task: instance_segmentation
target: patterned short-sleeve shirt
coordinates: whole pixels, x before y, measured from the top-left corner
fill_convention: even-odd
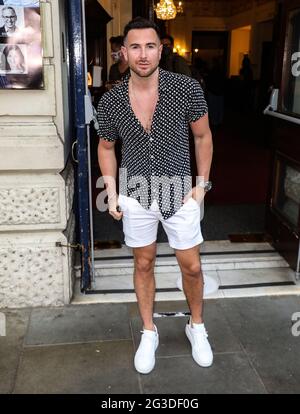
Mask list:
[[[121,140],[122,146],[122,160],[120,170],[120,193],[137,199],[144,208],[149,209],[154,199],[158,202],[160,211],[164,219],[168,219],[182,206],[184,197],[192,187],[189,141],[189,124],[196,121],[207,113],[207,106],[202,89],[198,81],[189,77],[159,69],[159,98],[154,114],[150,132],[146,132],[144,128],[133,112],[130,102],[128,88],[130,75],[125,78],[123,82],[102,96],[98,106],[98,118],[99,128],[97,133],[100,138],[109,141]]]

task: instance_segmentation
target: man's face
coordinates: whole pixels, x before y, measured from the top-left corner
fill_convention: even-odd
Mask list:
[[[2,17],[4,21],[5,26],[10,29],[16,28],[15,27],[17,19],[17,17],[14,11],[10,9],[5,9],[7,10],[3,10],[2,15]]]
[[[113,43],[111,45],[111,56],[114,62],[117,63],[122,59],[122,55],[121,46],[117,44]]]
[[[151,28],[145,29],[134,29],[129,32],[125,41],[125,45],[122,49],[125,58],[128,62],[130,69],[140,77],[149,77],[155,72],[158,67],[161,58],[162,46],[159,38],[155,30]]]

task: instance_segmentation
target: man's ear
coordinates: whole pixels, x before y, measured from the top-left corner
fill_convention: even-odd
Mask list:
[[[163,44],[160,44],[159,49],[159,55],[161,59],[163,48]]]
[[[124,57],[126,61],[128,61],[128,57],[127,50],[125,46],[121,46],[121,50]]]

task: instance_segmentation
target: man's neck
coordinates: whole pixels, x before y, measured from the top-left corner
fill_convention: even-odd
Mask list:
[[[131,72],[131,84],[133,88],[137,91],[143,92],[155,89],[158,89],[159,79],[159,68],[157,68],[157,69],[153,74],[148,77],[141,77],[132,71]]]

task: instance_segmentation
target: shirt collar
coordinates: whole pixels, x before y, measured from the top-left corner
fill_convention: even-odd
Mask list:
[[[168,72],[160,68],[159,69],[159,95],[163,94],[167,89],[168,81]],[[121,94],[122,98],[128,101],[129,97],[128,89],[129,85],[129,80],[131,76],[132,75],[128,74],[124,78],[122,82],[119,86],[119,93]]]

